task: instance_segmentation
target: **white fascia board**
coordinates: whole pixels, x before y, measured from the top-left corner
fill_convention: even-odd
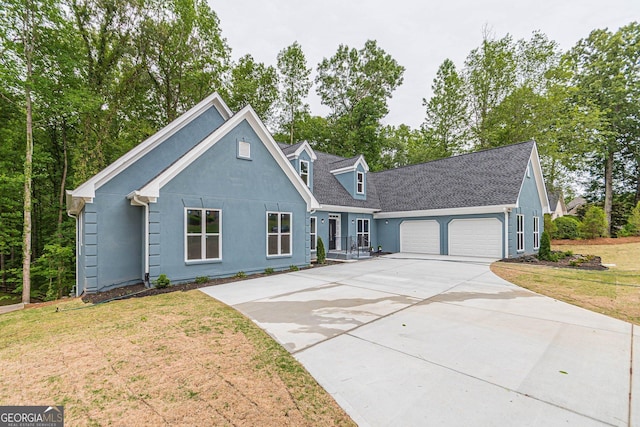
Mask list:
[[[310,157],[312,161],[313,161],[317,160],[317,156],[307,141],[304,141],[297,150],[293,152],[286,156],[289,159],[296,159],[300,156],[303,151],[306,151]]]
[[[229,119],[232,113],[220,95],[216,92],[206,98],[170,123],[162,129],[142,142],[84,183],[75,189],[71,191],[72,197],[94,198],[96,190],[116,176],[125,169],[152,150],[193,120],[212,105],[214,105],[225,121]]]
[[[479,214],[502,213],[516,207],[518,205],[498,205],[473,207],[451,208],[439,209],[417,210],[407,211],[385,212],[374,213],[374,219],[404,218],[415,217],[440,216],[451,215],[464,215]]]
[[[374,214],[380,211],[380,209],[366,208],[345,206],[335,205],[322,205],[316,210],[326,212],[336,212],[357,213]]]
[[[365,172],[369,172],[369,168],[363,156],[364,155],[360,155],[358,159],[355,161],[353,165],[337,169],[332,170],[329,172],[335,175],[354,171],[357,169],[358,164],[362,165]]]
[[[244,120],[248,122],[259,138],[308,204],[306,209],[311,210],[318,208],[319,204],[309,189],[304,183],[291,164],[286,158],[268,131],[251,106],[248,105],[230,119],[224,123],[216,130],[146,185],[136,192],[139,197],[148,198],[150,202],[155,202],[160,195],[160,189],[213,146]]]

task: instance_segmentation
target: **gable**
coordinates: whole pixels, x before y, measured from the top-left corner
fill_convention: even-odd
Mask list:
[[[517,204],[519,207],[522,203],[521,197],[522,198],[524,194],[527,197],[535,197],[539,200],[535,200],[540,204],[543,213],[551,213],[551,209],[542,171],[536,144],[533,144],[530,156],[527,162],[527,168],[522,178],[522,182],[518,196]],[[535,194],[526,191],[528,182],[530,181],[535,184]]]
[[[175,162],[169,167],[141,188],[131,193],[128,197],[132,199],[142,200],[148,202],[155,202],[160,195],[160,190],[169,183],[188,167],[195,162],[213,146],[217,144],[229,135],[235,134],[238,142],[244,137],[236,132],[238,128],[246,125],[255,135],[255,140],[248,142],[260,144],[267,150],[276,163],[278,168],[283,172],[307,204],[308,210],[315,209],[320,206],[307,186],[302,181],[298,174],[283,153],[253,109],[247,106],[231,118],[195,147]],[[247,186],[247,181],[242,183]],[[243,160],[249,162],[252,160]]]
[[[114,162],[72,191],[67,191],[67,209],[70,215],[77,214],[85,203],[91,203],[95,197],[96,191],[120,176],[121,180],[134,186],[141,185],[140,181],[144,182],[170,164],[178,157],[188,150],[200,140],[231,117],[231,112],[227,105],[217,93],[213,93],[181,116],[119,158]],[[175,140],[179,140],[181,132],[190,132],[187,127],[208,114],[209,124],[200,127],[200,131],[191,129],[192,133],[186,146],[169,147],[166,153],[158,154],[156,159],[144,158],[166,142],[173,146]],[[129,172],[127,177],[120,175],[125,173]]]

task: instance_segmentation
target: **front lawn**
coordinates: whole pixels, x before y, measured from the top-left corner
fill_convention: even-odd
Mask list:
[[[491,267],[493,272],[506,280],[538,293],[604,314],[640,325],[640,242],[616,244],[615,239],[610,239],[610,242],[593,244],[588,241],[564,242],[560,245],[556,244],[552,246],[553,250],[571,251],[578,254],[602,256],[602,263],[611,265],[608,271],[590,271],[512,263],[494,263]]]
[[[113,302],[92,306],[75,299],[0,315],[0,359],[3,365],[0,380],[0,405],[64,405],[66,425],[275,425],[354,425],[349,417],[288,352],[241,314],[198,291],[187,291]]]

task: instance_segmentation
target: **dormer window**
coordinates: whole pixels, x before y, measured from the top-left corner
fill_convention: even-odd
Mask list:
[[[309,186],[309,162],[305,160],[300,160],[300,175],[304,183],[308,186]]]
[[[357,194],[364,194],[364,173],[362,172],[357,172]]]

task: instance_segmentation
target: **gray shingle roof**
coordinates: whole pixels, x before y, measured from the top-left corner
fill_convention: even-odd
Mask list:
[[[344,158],[340,157],[339,160],[337,160],[331,163],[330,168],[332,170],[334,170],[354,166],[357,161],[360,157],[360,155],[359,155],[349,158]]]
[[[316,151],[317,159],[313,165],[313,193],[320,204],[376,209],[388,212],[516,204],[528,162],[535,142],[529,141],[510,145],[380,172],[367,174],[367,200],[355,200],[344,188],[330,171],[355,164],[359,156],[346,159],[342,157]],[[285,154],[290,154],[298,148],[299,144],[279,144]]]
[[[535,142],[530,141],[522,143],[515,144],[434,161],[370,174],[377,189],[382,210],[386,212],[486,206],[509,204],[516,204],[528,162]]]

